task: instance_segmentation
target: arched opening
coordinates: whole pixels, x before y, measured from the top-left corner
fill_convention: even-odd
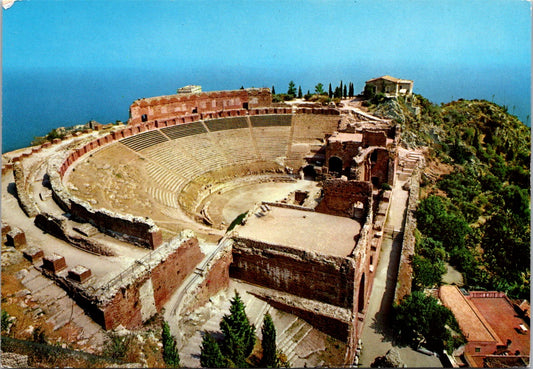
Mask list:
[[[329,172],[335,172],[341,174],[343,169],[343,164],[342,159],[336,156],[332,156],[329,160],[328,165]]]
[[[358,295],[358,311],[359,313],[363,313],[365,304],[365,275],[363,272],[363,274],[360,281]]]
[[[303,169],[304,177],[309,177],[313,180],[316,176],[316,171],[313,164],[312,166],[311,164],[306,166]]]
[[[147,115],[148,114],[142,114],[141,118],[142,122],[146,122],[148,120]]]

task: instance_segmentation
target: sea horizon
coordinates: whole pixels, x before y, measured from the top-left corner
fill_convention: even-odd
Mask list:
[[[419,66],[366,65],[354,63],[343,67],[318,66],[285,68],[279,66],[271,69],[267,67],[202,68],[172,66],[151,70],[129,68],[87,69],[60,69],[4,70],[2,92],[2,153],[27,147],[35,137],[45,135],[54,128],[78,125],[93,120],[103,124],[118,121],[127,122],[129,115],[129,107],[135,99],[174,94],[178,88],[190,84],[201,85],[204,91],[233,90],[243,87],[275,87],[276,93],[286,92],[289,81],[293,80],[297,87],[301,86],[303,93],[314,90],[316,84],[321,83],[327,88],[330,82],[334,88],[342,81],[346,84],[353,82],[356,94],[362,92],[366,80],[384,75],[414,80],[414,92],[437,104],[450,102],[461,98],[487,100],[507,107],[509,113],[518,117],[525,125],[530,126],[531,106],[531,77],[527,68],[503,66],[436,66],[428,64]]]

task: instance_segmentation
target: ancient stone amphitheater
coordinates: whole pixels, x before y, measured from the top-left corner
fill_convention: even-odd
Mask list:
[[[157,312],[165,311],[165,318],[179,321],[209,301],[210,297],[227,288],[231,277],[264,288],[254,293],[265,305],[296,315],[321,331],[346,343],[343,363],[353,362],[381,245],[391,192],[382,190],[383,182],[393,186],[397,177],[399,129],[393,124],[354,109],[307,106],[272,106],[269,89],[246,89],[231,91],[175,95],[136,100],[131,106],[128,125],[96,126],[91,130],[3,156],[3,235],[26,234],[27,241],[19,242],[24,255],[34,263],[36,269],[59,284],[105,329],[139,327]],[[417,158],[407,158],[401,162],[404,177],[416,166]],[[16,200],[19,210],[4,210]],[[234,219],[235,230],[225,232]],[[23,219],[16,214],[22,210],[27,216]]]

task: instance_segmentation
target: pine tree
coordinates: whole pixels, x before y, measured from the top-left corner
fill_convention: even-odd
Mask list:
[[[275,95],[276,94],[274,85],[273,84],[271,91],[272,95]]]
[[[332,98],[333,95],[331,83],[329,85],[328,93],[328,97],[331,98]]]
[[[163,358],[166,365],[170,367],[175,368],[179,367],[180,363],[179,353],[178,352],[175,341],[170,332],[169,324],[164,320],[162,330],[163,352]]]
[[[298,91],[298,98],[302,98],[303,96],[301,86],[299,86]]]
[[[245,308],[239,294],[235,290],[235,295],[231,302],[230,310],[230,314],[223,317],[219,327],[225,336],[221,346],[221,350],[225,357],[231,360],[238,367],[246,366],[245,360],[251,353],[255,344],[255,327],[251,325],[245,312]]]
[[[263,351],[263,356],[261,364],[264,367],[268,367],[272,368],[280,366],[278,364],[276,349],[276,330],[271,317],[267,312],[264,317],[262,329],[262,341],[261,343]]]
[[[227,361],[222,354],[220,348],[218,344],[213,337],[209,333],[205,332],[202,342],[201,349],[200,362],[202,367],[211,368],[221,368],[228,367]]]
[[[289,83],[288,88],[287,94],[293,97],[297,96],[296,95],[296,90],[294,81],[291,80]]]

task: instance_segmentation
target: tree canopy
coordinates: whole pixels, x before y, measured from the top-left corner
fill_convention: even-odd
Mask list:
[[[180,367],[180,359],[176,343],[170,332],[169,324],[165,321],[163,323],[162,332],[163,354],[163,358],[165,363],[168,367],[175,368]]]
[[[262,366],[270,368],[274,368],[279,366],[278,364],[276,342],[276,330],[273,322],[271,316],[267,313],[264,317],[262,329],[262,339],[261,343],[263,351],[263,355],[261,363]]]

